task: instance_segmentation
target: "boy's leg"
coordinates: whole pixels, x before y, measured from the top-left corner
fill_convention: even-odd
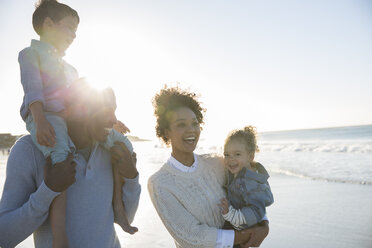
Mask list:
[[[67,194],[66,192],[62,192],[61,194],[54,199],[51,205],[49,212],[51,228],[52,228],[53,239],[53,243],[52,247],[55,248],[68,248],[69,244],[66,232],[66,212]]]
[[[113,201],[114,219],[115,223],[119,224],[125,232],[133,234],[139,230],[137,228],[130,225],[126,215],[125,208],[122,199],[122,189],[124,181],[120,176],[116,168],[113,166],[114,188]],[[131,143],[127,137],[113,129],[108,136],[106,142],[102,145],[108,150],[115,145],[115,142],[119,142],[123,143],[128,148],[127,157],[122,160],[128,163],[134,163],[132,158],[131,153],[133,153],[133,148]]]
[[[45,117],[53,127],[56,134],[56,145],[53,147],[48,147],[39,145],[36,138],[36,130],[35,125],[32,119],[31,115],[27,118],[26,125],[27,129],[30,133],[33,141],[38,148],[44,155],[46,157],[51,156],[52,162],[53,164],[61,162],[65,160],[70,150],[68,146],[68,135],[66,123],[62,117],[52,114],[45,113]],[[67,196],[65,192],[64,192],[54,199],[51,205],[49,215],[50,213],[50,220],[53,237],[53,248],[65,248],[69,247],[68,240],[66,232],[66,204]]]
[[[114,165],[113,168],[114,186],[113,199],[114,221],[115,223],[119,224],[124,231],[128,233],[133,234],[139,230],[135,227],[132,227],[129,222],[126,214],[125,209],[122,198],[122,190],[124,182],[124,180],[119,174]],[[130,158],[124,160],[128,161],[131,160],[131,155]]]

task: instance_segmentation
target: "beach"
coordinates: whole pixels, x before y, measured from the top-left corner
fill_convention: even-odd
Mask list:
[[[269,180],[275,200],[274,205],[267,207],[267,214],[270,221],[270,233],[260,247],[292,248],[299,247],[306,248],[311,247],[341,248],[345,247],[372,248],[372,186],[370,182],[372,178],[372,155],[369,151],[370,140],[362,142],[358,139],[357,144],[364,144],[364,152],[352,152],[322,151],[305,149],[300,152],[298,148],[304,145],[296,143],[298,147],[291,150],[278,149],[276,152],[272,147],[279,147],[278,143],[267,145],[261,144],[261,151],[257,157],[257,161],[261,162],[268,170],[271,176]],[[159,145],[158,140],[148,142],[135,142],[134,147],[138,155],[137,167],[140,173],[140,182],[142,186],[142,192],[138,210],[133,225],[139,228],[139,232],[132,236],[125,233],[116,225],[116,231],[122,246],[131,248],[138,247],[175,247],[173,240],[166,230],[152,205],[147,189],[147,181],[150,176],[159,169],[170,155],[170,149]],[[5,168],[7,156],[0,153],[0,192],[2,192],[5,176]],[[221,147],[212,147],[207,144],[200,143],[197,153],[220,151]],[[17,246],[26,248],[33,247],[32,236]],[[355,173],[353,173],[353,167],[359,168]],[[349,169],[350,176],[345,178]],[[313,144],[307,140],[306,145]],[[289,141],[285,141],[286,147]],[[324,166],[320,171],[316,170]],[[322,162],[325,158],[327,162]],[[361,178],[358,182],[357,178]]]

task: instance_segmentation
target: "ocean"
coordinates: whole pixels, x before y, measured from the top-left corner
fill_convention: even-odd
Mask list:
[[[299,130],[261,133],[258,138],[259,142],[260,151],[257,155],[257,161],[261,162],[271,171],[299,177],[304,177],[321,180],[349,183],[368,184],[372,184],[372,125],[330,128]]]

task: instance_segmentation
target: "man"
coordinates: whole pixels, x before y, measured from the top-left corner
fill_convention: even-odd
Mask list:
[[[0,203],[0,247],[14,247],[33,233],[36,248],[52,247],[52,234],[50,224],[48,220],[49,208],[54,198],[62,192],[67,190],[66,223],[66,230],[71,248],[76,247],[95,247],[99,248],[114,247],[121,247],[114,229],[114,215],[112,206],[113,188],[113,180],[112,165],[118,171],[124,181],[123,192],[123,200],[128,220],[132,222],[138,205],[141,188],[138,182],[139,177],[135,164],[135,155],[133,160],[128,157],[129,152],[124,144],[118,143],[109,151],[105,150],[100,143],[106,140],[108,133],[107,129],[117,122],[115,114],[116,105],[114,95],[100,107],[95,106],[94,115],[91,110],[87,114],[80,111],[84,108],[74,106],[67,110],[66,121],[70,138],[69,146],[73,152],[65,161],[52,167],[50,159],[46,159],[33,143],[29,135],[20,138],[12,149],[7,162],[7,173],[2,197]]]

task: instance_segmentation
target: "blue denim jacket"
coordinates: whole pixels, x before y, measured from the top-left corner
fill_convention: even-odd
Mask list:
[[[227,190],[227,198],[234,209],[240,209],[244,216],[247,224],[244,228],[247,228],[260,222],[266,213],[266,207],[270,205],[274,202],[272,193],[268,181],[269,176],[265,168],[259,163],[255,163],[253,168],[257,171],[254,172],[246,168],[242,169],[235,178],[232,173],[228,172],[227,177],[227,185],[225,186]]]
[[[20,111],[21,115],[24,121],[29,113],[29,108],[30,104],[37,101],[41,101],[44,107],[44,111],[49,112],[59,112],[63,110],[65,105],[64,99],[66,90],[69,85],[78,78],[77,70],[62,59],[63,55],[59,54],[53,46],[44,42],[36,40],[31,40],[31,46],[24,49],[19,53],[18,60],[20,65],[21,77],[21,81],[24,91],[24,96]]]

